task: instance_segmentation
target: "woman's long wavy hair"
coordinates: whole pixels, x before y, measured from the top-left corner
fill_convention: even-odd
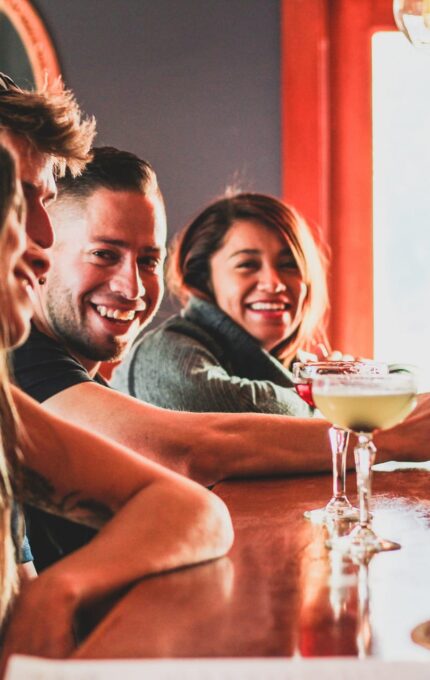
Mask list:
[[[286,365],[290,364],[298,349],[308,350],[320,342],[327,344],[325,329],[328,306],[328,299],[326,277],[326,258],[303,217],[292,207],[271,196],[254,193],[238,193],[234,195],[229,195],[213,203],[197,216],[177,237],[171,249],[167,273],[168,288],[184,304],[193,295],[215,302],[210,284],[210,261],[215,252],[221,248],[226,234],[236,220],[245,220],[260,224],[278,233],[291,250],[307,288],[307,293],[299,325],[294,332],[272,351]]]
[[[14,493],[14,486],[18,477],[18,450],[17,417],[10,392],[7,350],[10,346],[8,320],[2,311],[7,307],[4,303],[8,295],[6,280],[7,273],[2,266],[2,274],[0,278],[0,533],[0,627],[4,620],[14,596],[18,589],[18,576],[16,555],[19,541],[12,531],[12,517]],[[18,194],[14,160],[6,149],[0,146],[0,254],[3,252],[6,238],[6,225],[11,211],[16,209],[16,202]]]

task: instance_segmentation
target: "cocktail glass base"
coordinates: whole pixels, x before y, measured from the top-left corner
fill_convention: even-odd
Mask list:
[[[331,523],[337,520],[343,520],[353,522],[359,521],[359,510],[351,504],[346,496],[340,496],[338,497],[333,497],[325,507],[304,512],[304,517],[315,524],[324,524]]]
[[[327,542],[327,547],[350,556],[354,559],[362,559],[379,552],[397,550],[401,548],[400,544],[382,538],[376,535],[370,527],[358,525],[347,536],[332,536]]]

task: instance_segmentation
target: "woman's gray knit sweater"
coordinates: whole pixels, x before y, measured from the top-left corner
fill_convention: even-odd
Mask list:
[[[172,317],[154,330],[147,333],[120,367],[115,371],[112,386],[142,400],[158,406],[178,410],[205,412],[255,412],[281,414],[308,417],[313,415],[312,411],[297,395],[293,386],[291,373],[274,357],[260,347],[257,341],[216,306],[200,299],[192,298],[185,310],[179,315]]]

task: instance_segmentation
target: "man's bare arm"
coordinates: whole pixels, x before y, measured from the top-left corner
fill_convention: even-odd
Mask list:
[[[234,477],[321,471],[331,470],[331,461],[326,422],[318,419],[303,419],[294,417],[258,414],[192,413],[171,411],[152,406],[131,397],[92,383],[83,383],[63,391],[44,402],[43,406],[50,411],[68,418],[80,425],[104,434],[148,457],[208,486],[222,479]]]
[[[208,486],[225,478],[279,474],[308,473],[331,470],[331,457],[328,434],[328,423],[321,419],[303,419],[295,417],[262,414],[188,413],[161,409],[93,383],[84,383],[67,389],[44,402],[46,408],[94,431],[103,433],[149,458]],[[376,435],[379,460],[401,459],[424,460],[430,457],[430,403],[423,398],[420,407],[404,423],[393,429]],[[353,467],[352,456],[348,462]]]

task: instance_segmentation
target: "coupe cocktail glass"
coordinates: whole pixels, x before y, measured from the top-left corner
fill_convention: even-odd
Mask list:
[[[351,373],[342,375],[320,375],[313,381],[312,388],[313,397],[317,407],[327,420],[335,426],[357,434],[358,443],[354,450],[359,498],[359,524],[347,535],[332,541],[331,547],[356,556],[363,556],[382,551],[398,549],[400,544],[377,537],[371,526],[371,519],[369,509],[371,493],[371,468],[375,460],[376,448],[372,440],[372,432],[377,429],[387,429],[401,422],[414,408],[417,388],[415,376],[409,373],[390,374],[377,376],[366,376]]]
[[[358,508],[353,507],[346,495],[346,459],[349,431],[334,424],[329,430],[329,435],[332,453],[333,495],[325,507],[319,509],[306,511],[305,517],[316,523],[325,523],[335,520],[345,520],[356,521],[360,518]],[[369,361],[327,361],[297,362],[293,364],[293,373],[297,392],[310,406],[315,407],[313,396],[313,383],[316,378],[327,375],[360,375],[367,376],[388,374],[388,368],[387,364]]]

